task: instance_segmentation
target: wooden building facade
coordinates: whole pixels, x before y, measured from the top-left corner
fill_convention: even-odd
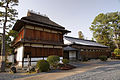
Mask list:
[[[67,33],[71,31],[65,30],[65,28],[57,24],[49,19],[48,17],[37,14],[29,11],[26,17],[22,17],[20,21],[19,19],[14,26],[13,29],[14,30],[19,32],[18,35],[19,36],[15,38],[12,46],[15,48],[15,58],[18,63],[19,66],[24,66],[24,64],[27,60],[27,56],[29,53],[31,60],[29,61],[33,62],[36,62],[38,59],[47,57],[48,56],[53,55],[57,55],[62,57],[63,55],[63,36],[66,32]]]
[[[102,45],[94,41],[81,39],[72,37],[65,36],[64,39],[64,43],[68,46],[64,47],[64,58],[71,59],[75,59],[80,60],[84,57],[86,57],[90,59],[94,59],[98,58],[103,55],[108,56],[109,57],[111,53],[110,48],[104,45]]]

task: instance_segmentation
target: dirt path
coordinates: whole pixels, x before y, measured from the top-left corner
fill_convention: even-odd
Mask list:
[[[17,80],[54,80],[62,78],[68,76],[74,75],[80,73],[85,72],[89,70],[95,69],[103,66],[104,65],[98,64],[93,64],[93,65],[81,67],[82,68],[78,68],[71,70],[59,72],[50,73],[42,74],[34,76],[24,78],[14,79]]]

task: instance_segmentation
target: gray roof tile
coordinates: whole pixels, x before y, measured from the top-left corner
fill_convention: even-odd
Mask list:
[[[91,46],[103,47],[107,47],[107,46],[100,44],[94,41],[81,39],[77,38],[76,38],[65,36],[64,38],[69,41],[73,44],[78,44],[82,45]]]
[[[66,47],[64,47],[64,51],[76,51],[78,50],[69,46]]]

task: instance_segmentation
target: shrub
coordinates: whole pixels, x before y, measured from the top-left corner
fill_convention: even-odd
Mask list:
[[[59,69],[60,67],[64,67],[65,65],[61,63],[58,64]]]
[[[114,52],[115,55],[120,55],[120,49],[115,49]]]
[[[48,56],[47,60],[51,66],[52,67],[56,69],[58,64],[60,60],[59,56],[53,55],[52,56]]]
[[[69,60],[68,59],[64,59],[62,60],[63,64],[68,64],[69,62]]]
[[[116,55],[115,57],[116,59],[120,59],[120,55]]]
[[[48,62],[49,61],[43,60],[39,60],[37,63],[36,67],[39,71],[40,72],[44,72],[48,71],[50,66]]]
[[[98,58],[102,61],[106,61],[107,60],[107,56],[103,56],[105,55],[101,56]]]
[[[81,59],[81,61],[88,61],[88,58],[86,56],[82,56]]]

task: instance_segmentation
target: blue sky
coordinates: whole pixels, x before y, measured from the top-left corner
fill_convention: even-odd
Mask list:
[[[96,16],[100,13],[104,13],[111,12],[120,11],[120,0],[19,0],[19,7],[18,5],[17,9],[19,13],[18,18],[20,19],[22,17],[27,15],[27,11],[30,10],[32,10],[36,12],[40,12],[42,14],[46,14],[50,19],[59,24],[63,26],[67,29],[71,31],[73,31],[67,35],[69,36],[76,37],[78,37],[78,31],[82,31],[86,39],[91,39],[92,37],[92,33],[89,29],[90,26],[95,17]]]

